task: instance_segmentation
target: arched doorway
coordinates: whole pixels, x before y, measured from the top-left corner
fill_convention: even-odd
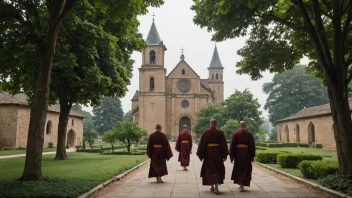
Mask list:
[[[278,141],[281,142],[282,142],[281,135],[281,127],[279,127],[278,130]]]
[[[76,146],[75,141],[76,136],[74,131],[71,129],[67,134],[67,142],[66,146],[67,145],[70,147],[74,147]]]
[[[315,127],[313,123],[311,121],[308,127],[308,143],[310,144],[314,144],[315,142]]]
[[[179,132],[183,131],[183,125],[187,125],[188,129],[188,131],[191,131],[191,120],[187,117],[182,117],[179,122]]]
[[[300,142],[300,129],[298,123],[296,126],[295,132],[296,130],[296,142]]]
[[[286,142],[289,142],[289,130],[287,124],[284,131],[286,138]]]

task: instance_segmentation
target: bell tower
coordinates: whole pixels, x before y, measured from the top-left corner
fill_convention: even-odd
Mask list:
[[[167,49],[163,42],[160,38],[153,17],[153,21],[146,40],[147,47],[143,50],[142,55],[142,64],[139,70],[139,127],[146,129],[149,133],[155,131],[155,124],[161,124],[163,128],[165,128],[166,120],[166,92],[165,94],[166,86],[166,70],[164,66],[164,56]]]
[[[209,85],[211,89],[213,92],[215,99],[214,98],[214,103],[220,103],[224,101],[224,87],[223,74],[224,66],[223,68],[218,52],[216,44],[214,50],[212,57],[210,65],[208,68],[209,74]]]

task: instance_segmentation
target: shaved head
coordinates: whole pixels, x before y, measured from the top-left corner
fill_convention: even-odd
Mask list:
[[[210,127],[216,127],[217,125],[217,123],[216,118],[215,120],[214,118],[210,120]]]
[[[239,129],[240,128],[246,129],[246,125],[245,121],[241,121],[239,125]]]

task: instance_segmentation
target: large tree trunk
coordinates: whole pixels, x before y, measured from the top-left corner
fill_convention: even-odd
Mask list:
[[[343,85],[337,86],[339,85],[328,85],[328,92],[334,125],[334,133],[339,164],[339,171],[340,175],[345,176],[352,176],[352,129],[351,112],[349,107],[348,92]]]
[[[57,149],[55,159],[58,160],[65,160],[67,159],[66,148],[66,141],[67,127],[69,118],[70,110],[71,112],[72,103],[68,101],[67,102],[67,98],[65,94],[62,94],[59,99],[60,103],[60,114],[59,119],[58,130]]]

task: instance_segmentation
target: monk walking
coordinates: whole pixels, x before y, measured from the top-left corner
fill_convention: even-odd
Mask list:
[[[210,190],[216,194],[219,194],[218,185],[223,183],[225,176],[225,170],[224,161],[226,161],[228,154],[228,148],[225,137],[224,132],[218,129],[217,128],[217,121],[213,118],[210,122],[210,128],[206,129],[201,136],[200,141],[197,152],[197,155],[201,161],[203,161],[201,170],[202,184],[211,186]]]
[[[252,171],[252,166],[251,162],[253,162],[255,155],[255,144],[253,136],[250,132],[246,130],[246,123],[241,120],[238,131],[234,132],[230,145],[230,156],[231,162],[235,161],[231,179],[236,184],[240,185],[240,191],[244,193],[244,186],[250,186],[251,177]]]
[[[156,177],[157,181],[157,183],[163,183],[161,177],[167,175],[168,173],[166,162],[168,160],[173,156],[170,146],[169,142],[166,136],[162,131],[161,133],[161,125],[157,123],[156,127],[156,131],[151,134],[150,135],[148,141],[147,150],[147,154],[150,159],[150,166],[148,178]]]
[[[183,131],[179,133],[178,139],[177,140],[175,149],[179,152],[179,156],[178,160],[183,168],[184,171],[187,171],[187,166],[189,166],[191,150],[192,150],[192,137],[190,133],[190,132],[187,131],[187,125],[184,125],[183,127]]]

